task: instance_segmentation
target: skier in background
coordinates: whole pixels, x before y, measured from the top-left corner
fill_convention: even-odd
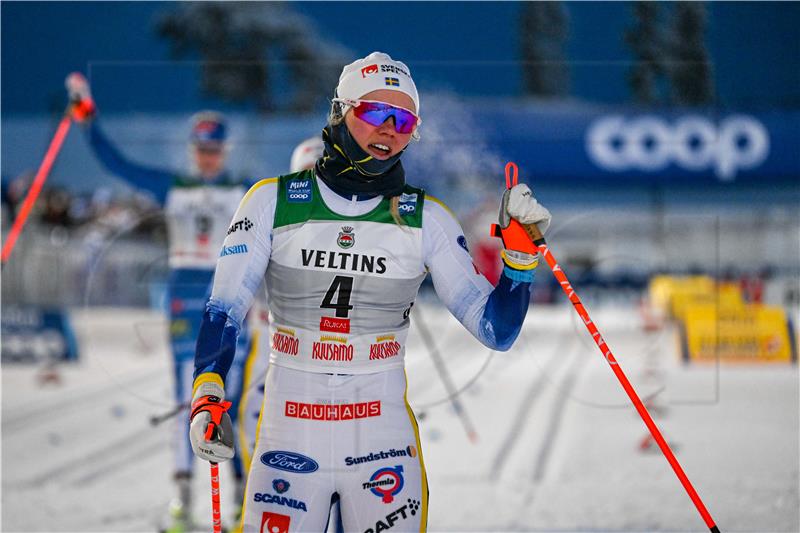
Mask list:
[[[66,80],[73,119],[84,124],[91,149],[107,170],[137,188],[149,191],[164,209],[167,223],[169,258],[168,300],[170,340],[173,364],[175,401],[179,405],[188,405],[191,399],[193,364],[197,335],[214,270],[226,234],[234,232],[246,233],[250,228],[247,222],[228,228],[237,203],[249,185],[233,181],[224,166],[229,147],[226,119],[218,112],[203,111],[193,115],[189,139],[189,150],[192,167],[187,173],[148,167],[128,160],[113,144],[99,126],[89,85],[83,74],[71,73]],[[165,531],[178,533],[192,528],[192,476],[194,460],[187,433],[188,411],[181,411],[174,423],[174,480],[176,484],[176,497],[170,502],[168,522]],[[248,337],[246,333],[240,336],[232,368],[233,376],[229,383],[233,390],[229,398],[236,403],[241,391],[242,368],[247,350]],[[243,473],[241,460],[232,462],[239,492],[243,491]],[[234,418],[237,412],[235,408],[230,411]]]

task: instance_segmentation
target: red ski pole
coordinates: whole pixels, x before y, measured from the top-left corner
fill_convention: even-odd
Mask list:
[[[0,254],[0,260],[4,265],[9,258],[31,210],[38,197],[72,123],[70,115],[66,113],[60,123],[34,179],[21,208],[15,220]]]
[[[211,489],[212,509],[212,519],[213,533],[221,533],[221,510],[220,497],[219,474],[218,463],[214,462],[210,462]]]
[[[720,533],[718,528],[660,431],[615,358],[563,271],[552,254],[543,236],[535,224],[522,224],[513,219],[508,227],[504,229],[495,224],[492,229],[493,236],[499,236],[506,242],[518,242],[523,238],[531,241],[547,262],[565,294],[582,320],[606,360],[675,473],[708,527],[712,533]],[[518,183],[518,169],[516,163],[508,162],[505,168],[507,189]]]
[[[212,507],[212,521],[213,533],[222,533],[220,494],[218,462],[210,462],[211,493]],[[226,401],[213,404],[208,410],[211,417],[206,429],[205,436],[206,441],[212,440],[215,432],[221,423],[223,414],[231,407],[231,402]]]

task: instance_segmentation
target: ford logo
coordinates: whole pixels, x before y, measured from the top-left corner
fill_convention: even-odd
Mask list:
[[[319,467],[318,463],[314,460],[301,454],[283,451],[271,451],[263,454],[260,459],[263,464],[269,467],[288,472],[301,473],[311,473],[317,471]]]

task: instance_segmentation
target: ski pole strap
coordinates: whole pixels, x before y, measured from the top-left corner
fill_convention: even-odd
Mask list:
[[[507,189],[510,189],[518,184],[518,166],[513,162],[508,162],[505,167],[505,171],[506,185]]]
[[[538,246],[545,243],[544,237],[539,230],[536,224],[522,224],[515,219],[511,219],[507,227],[502,227],[497,224],[492,224],[490,232],[490,236],[502,238],[504,248],[534,255],[539,251]],[[518,184],[518,166],[513,162],[509,161],[505,166],[505,177],[507,190]]]
[[[206,441],[212,440],[214,431],[222,422],[222,416],[233,404],[229,401],[222,401],[218,396],[207,395],[196,400],[192,405],[191,419],[201,412],[205,411],[209,412],[211,419],[206,430],[205,437]]]

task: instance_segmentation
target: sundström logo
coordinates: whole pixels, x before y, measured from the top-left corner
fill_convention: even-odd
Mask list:
[[[299,473],[311,473],[317,471],[319,467],[318,463],[314,460],[301,454],[284,451],[271,451],[263,454],[260,459],[263,464],[269,467],[288,472]]]

